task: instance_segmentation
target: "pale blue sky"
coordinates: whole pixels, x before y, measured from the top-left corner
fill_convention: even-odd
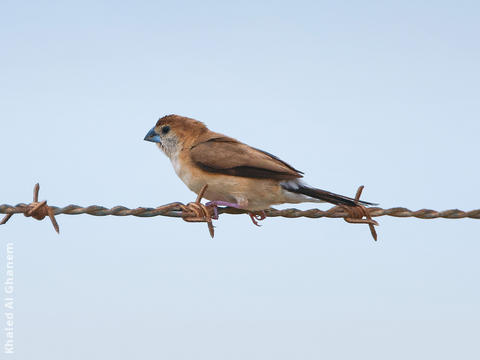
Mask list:
[[[462,1],[198,2],[98,1],[66,2],[3,1],[0,7],[0,106],[2,157],[0,203],[29,202],[35,181],[42,185],[40,197],[54,205],[155,206],[175,201],[190,202],[195,197],[176,176],[168,160],[144,136],[159,116],[175,113],[200,119],[215,131],[222,132],[281,157],[304,172],[310,185],[352,196],[358,185],[365,184],[364,199],[392,207],[472,210],[480,207],[479,183],[480,7],[476,1]],[[478,359],[480,326],[480,222],[476,220],[428,220],[380,218],[379,243],[373,243],[367,227],[347,224],[342,219],[267,219],[261,228],[254,227],[247,216],[221,216],[212,241],[204,224],[189,224],[171,218],[102,218],[59,215],[60,237],[48,223],[17,216],[0,229],[1,243],[15,242],[15,327],[16,359],[174,359]],[[2,244],[1,265],[5,260],[5,248]]]

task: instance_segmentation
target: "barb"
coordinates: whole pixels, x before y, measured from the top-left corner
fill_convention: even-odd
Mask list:
[[[379,226],[378,222],[372,219],[366,207],[360,203],[360,198],[364,187],[362,184],[358,189],[356,193],[355,198],[356,206],[350,206],[340,205],[341,209],[342,208],[349,214],[348,217],[344,217],[345,222],[360,224],[369,224],[369,228],[374,241],[377,241],[377,234],[374,226]]]
[[[34,187],[33,198],[33,202],[28,205],[24,204],[20,204],[16,206],[17,213],[22,213],[27,217],[32,217],[38,220],[43,220],[47,216],[49,217],[56,232],[59,233],[59,227],[54,215],[52,208],[47,205],[47,201],[38,202],[38,198],[39,192],[40,187],[38,183]],[[7,213],[0,223],[1,226],[6,223],[12,217],[14,213]]]
[[[197,197],[196,201],[189,203],[185,206],[181,204],[179,204],[182,210],[182,217],[184,221],[189,222],[206,222],[209,230],[209,232],[212,238],[214,237],[214,228],[212,222],[212,218],[214,214],[214,208],[201,204],[201,200],[209,185],[204,185]]]
[[[201,198],[200,194],[196,202],[185,205],[178,202],[168,204],[154,208],[146,207],[140,207],[132,209],[122,206],[117,206],[110,208],[95,205],[84,207],[77,205],[70,205],[63,207],[47,206],[46,201],[38,203],[38,196],[37,183],[35,187],[33,203],[29,204],[18,204],[14,206],[5,204],[0,205],[0,214],[6,214],[0,225],[6,223],[13,214],[20,213],[39,219],[48,216],[58,233],[58,228],[54,215],[64,214],[69,215],[87,214],[95,216],[126,216],[147,217],[162,216],[182,218],[186,221],[193,222],[201,221],[207,223],[211,235],[213,235],[212,214],[212,209],[200,203]],[[343,218],[348,222],[358,223],[361,218],[361,223],[366,223],[372,226],[376,223],[372,218],[381,216],[404,217],[412,217],[422,219],[435,219],[439,218],[450,219],[459,219],[463,218],[480,219],[480,209],[468,211],[454,209],[439,211],[424,209],[413,211],[407,208],[397,207],[386,209],[375,207],[364,208],[358,207],[342,207],[336,206],[326,210],[315,209],[301,210],[293,208],[280,210],[272,208],[265,210],[265,216],[271,217],[298,218],[302,217],[315,219],[320,218]],[[240,209],[228,208],[218,208],[218,214],[243,214],[248,212]],[[357,201],[362,192],[359,188],[359,192]]]

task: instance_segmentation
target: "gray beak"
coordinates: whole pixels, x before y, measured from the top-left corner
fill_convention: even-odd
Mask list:
[[[161,143],[161,140],[159,135],[155,132],[154,128],[152,128],[146,135],[144,139],[146,141],[154,142],[157,143]]]

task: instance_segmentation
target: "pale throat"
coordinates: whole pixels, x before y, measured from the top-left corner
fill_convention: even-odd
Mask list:
[[[184,170],[182,173],[182,169],[180,164],[179,157],[180,150],[176,143],[172,141],[166,141],[163,143],[158,143],[157,145],[162,152],[169,158],[178,177],[179,176],[185,183],[184,176]]]
[[[157,145],[164,153],[168,158],[173,161],[173,157],[177,158],[181,148],[177,138],[175,136],[171,137],[162,139],[162,143],[157,143]]]

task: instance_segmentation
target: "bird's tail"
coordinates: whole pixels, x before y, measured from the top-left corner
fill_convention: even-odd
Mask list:
[[[378,205],[376,204],[360,200],[356,200],[352,198],[319,189],[310,187],[296,182],[296,186],[292,186],[289,184],[282,184],[282,187],[286,190],[294,193],[301,194],[320,200],[337,205],[357,206],[357,204],[366,205]]]

